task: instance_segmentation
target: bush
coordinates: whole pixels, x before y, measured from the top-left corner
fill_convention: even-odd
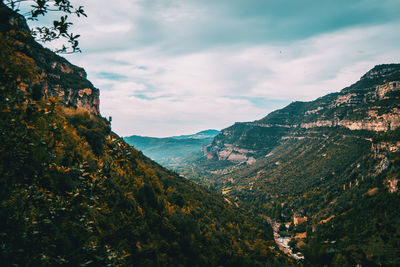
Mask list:
[[[80,109],[77,109],[71,113],[67,117],[72,125],[76,128],[78,135],[84,137],[91,147],[94,154],[98,156],[102,154],[104,150],[104,144],[105,138],[111,131],[110,125],[106,119],[102,118],[96,117],[88,112]]]

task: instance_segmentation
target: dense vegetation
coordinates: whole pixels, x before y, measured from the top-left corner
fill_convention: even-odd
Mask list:
[[[282,225],[277,229],[282,236],[291,236],[290,245],[305,256],[304,264],[312,266],[400,266],[400,214],[398,210],[400,199],[398,186],[400,179],[399,129],[379,133],[365,130],[353,131],[343,127],[316,127],[308,129],[291,126],[316,120],[365,120],[372,109],[379,115],[399,108],[399,91],[390,91],[381,99],[370,90],[380,84],[399,80],[400,66],[395,64],[375,67],[357,83],[339,93],[329,95],[312,102],[296,102],[256,122],[235,124],[215,138],[212,145],[223,147],[228,144],[247,149],[257,160],[251,164],[237,163],[225,160],[208,160],[197,153],[182,159],[181,171],[187,176],[221,193],[223,197],[191,182],[151,161],[111,131],[109,121],[80,109],[68,107],[61,101],[51,97],[43,99],[43,73],[52,70],[54,83],[74,90],[92,86],[79,68],[69,73],[50,67],[47,63],[62,60],[33,41],[29,34],[0,25],[0,187],[0,262],[4,265],[50,266],[57,265],[84,266],[288,266],[296,264],[277,250],[267,219],[288,223],[296,216],[307,216],[307,221],[298,225],[290,224],[289,229]],[[334,100],[349,93],[353,95],[350,101],[339,104]],[[52,84],[52,78],[47,77],[47,83]]]
[[[183,161],[179,171],[187,177],[197,182],[205,184],[258,214],[265,215],[279,222],[288,223],[295,217],[307,217],[307,222],[292,227],[288,233],[281,224],[279,233],[283,236],[291,236],[290,245],[305,256],[304,264],[312,266],[354,266],[358,264],[365,266],[396,266],[400,264],[399,248],[400,236],[400,214],[397,208],[400,200],[398,185],[400,178],[399,162],[400,140],[400,128],[378,132],[366,130],[353,130],[333,124],[329,127],[301,127],[301,124],[318,121],[372,121],[371,114],[383,115],[393,113],[394,118],[400,108],[400,89],[377,91],[392,82],[400,82],[400,64],[378,65],[365,75],[360,81],[338,93],[331,94],[310,102],[295,102],[280,110],[273,112],[261,120],[247,123],[238,123],[225,129],[213,140],[211,149],[217,152],[227,146],[248,150],[247,156],[255,157],[256,161],[250,164],[233,162],[228,160],[208,159],[199,154]]]
[[[109,122],[84,110],[66,107],[55,98],[39,99],[33,97],[30,88],[41,85],[41,79],[34,59],[24,52],[20,37],[31,38],[24,33],[9,31],[0,34],[0,132],[1,138],[0,159],[0,262],[6,266],[51,266],[58,265],[81,266],[242,266],[286,266],[292,264],[274,246],[271,227],[260,217],[253,218],[220,196],[190,182],[156,164],[131,147],[110,130]]]

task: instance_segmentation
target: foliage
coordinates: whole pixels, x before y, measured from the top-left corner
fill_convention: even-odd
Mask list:
[[[400,81],[400,64],[390,64],[375,67],[357,82],[338,93],[333,93],[310,102],[295,102],[282,109],[271,113],[261,120],[245,123],[237,123],[225,129],[213,141],[211,149],[216,152],[227,147],[252,150],[247,154],[257,158],[252,164],[239,164],[214,158],[210,160],[197,156],[183,163],[179,170],[187,177],[204,184],[232,199],[239,205],[281,222],[290,222],[295,214],[308,217],[308,221],[292,229],[292,245],[297,245],[297,249],[304,254],[306,266],[399,266],[399,229],[400,215],[397,207],[400,199],[398,186],[400,179],[400,155],[398,151],[400,142],[400,129],[380,131],[353,130],[337,125],[337,122],[355,122],[354,126],[363,125],[381,120],[382,124],[389,124],[383,120],[387,117],[392,118],[393,126],[397,125],[395,120],[399,106],[400,92],[397,87],[388,86],[389,82]],[[306,128],[309,122],[331,123],[331,126]],[[295,233],[305,233],[307,237],[295,240]],[[289,235],[283,228],[278,232],[282,235]]]
[[[391,162],[391,167],[386,171],[374,179],[369,180],[342,197],[335,213],[335,217],[327,222],[319,225],[309,239],[308,244],[304,251],[306,257],[312,264],[317,265],[323,261],[329,260],[328,263],[333,266],[354,265],[359,264],[365,266],[396,266],[400,264],[399,254],[400,230],[399,224],[400,220],[400,215],[398,211],[398,206],[400,203],[400,198],[398,193],[390,193],[386,187],[385,182],[388,177],[399,177],[400,173],[399,168],[400,161],[394,158]],[[345,204],[345,202],[350,203],[352,205]],[[330,255],[325,259],[322,258]]]
[[[306,137],[302,139],[293,138],[282,142],[271,151],[271,155],[249,166],[240,166],[230,172],[212,178],[214,188],[219,191],[230,186],[227,195],[236,199],[240,205],[253,209],[255,213],[263,214],[284,222],[290,221],[294,213],[302,213],[308,217],[309,221],[296,227],[292,233],[307,232],[306,245],[299,250],[306,256],[305,264],[312,266],[353,266],[359,264],[367,266],[395,266],[399,264],[398,243],[400,239],[398,226],[400,218],[397,208],[400,194],[388,192],[388,180],[399,179],[400,156],[398,152],[389,153],[382,151],[377,154],[370,148],[374,143],[387,142],[395,144],[399,141],[398,129],[381,133],[362,131],[353,131],[343,128],[315,128],[309,131],[296,133]],[[377,175],[377,168],[386,156],[389,161],[389,168]],[[280,234],[284,236],[289,234],[282,228]]]
[[[91,114],[85,110],[79,110],[71,113],[67,112],[64,112],[68,120],[77,130],[78,135],[84,136],[86,140],[89,144],[95,155],[100,156],[104,151],[104,143],[106,138],[110,133],[111,129],[109,124],[106,119],[97,119]]]
[[[56,13],[59,17],[52,22],[52,26],[47,26],[37,27],[32,30],[32,35],[40,41],[44,43],[53,41],[64,37],[68,41],[68,46],[64,45],[55,52],[62,53],[70,53],[81,52],[78,39],[81,35],[76,35],[68,30],[73,23],[68,20],[68,15],[76,15],[77,17],[86,16],[82,5],[77,7],[73,5],[70,0],[32,0],[34,1],[26,0],[0,0],[0,7],[5,5],[17,12],[24,12],[23,15],[29,19],[37,21],[39,17],[47,15],[49,12]],[[27,12],[22,11],[23,10],[31,9]]]
[[[15,49],[14,40],[0,33],[0,101],[1,105],[0,128],[1,139],[0,156],[0,261],[3,265],[48,266],[59,265],[82,266],[249,266],[286,266],[294,264],[273,247],[272,228],[256,215],[253,219],[247,212],[227,203],[222,197],[190,182],[156,164],[131,147],[115,134],[110,132],[109,126],[103,119],[72,108],[66,108],[54,98],[34,100],[30,94],[23,90],[29,84],[35,84],[37,80],[35,61],[31,58]]]

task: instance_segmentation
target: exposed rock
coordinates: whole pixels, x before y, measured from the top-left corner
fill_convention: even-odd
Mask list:
[[[230,161],[235,162],[245,162],[247,161],[247,157],[246,155],[233,152],[232,152],[227,159]]]
[[[398,64],[387,64],[383,65],[380,65],[376,66],[361,77],[361,80],[365,80],[370,79],[370,80],[378,78],[382,78],[386,77],[390,75],[395,71],[399,71],[398,66]]]
[[[323,110],[323,107],[318,107],[315,109],[306,111],[305,114],[306,115],[314,114],[319,112],[319,111]]]
[[[400,90],[400,82],[398,81],[392,81],[394,82],[389,82],[383,85],[378,85],[376,88],[376,95],[380,100],[384,99],[388,99],[389,97],[387,96],[389,92],[394,91]]]
[[[329,127],[342,127],[352,130],[363,130],[381,132],[397,129],[400,125],[400,64],[378,65],[362,77],[359,81],[337,93],[330,94],[310,102],[294,102],[282,109],[273,112],[258,121],[237,123],[225,129],[216,137],[212,143],[203,150],[205,156],[209,159],[227,160],[236,163],[247,162],[252,156],[256,159],[269,154],[280,143],[296,139],[300,140],[310,136],[312,128]]]
[[[317,127],[332,127],[334,123],[332,121],[326,120],[320,120],[322,121],[317,121],[313,122],[305,123],[300,124],[300,127],[303,128],[307,129]]]
[[[377,158],[382,158],[388,153],[396,152],[400,152],[400,141],[396,142],[381,142],[376,144],[372,144],[371,149],[371,150],[374,154],[374,157]]]
[[[0,4],[0,32],[6,33],[12,30],[26,34],[19,36],[15,35],[18,52],[23,54],[33,59],[37,67],[37,71],[40,77],[40,86],[27,85],[26,88],[19,88],[31,92],[34,99],[54,97],[58,99],[67,106],[78,107],[87,110],[96,115],[100,115],[99,108],[99,90],[93,86],[91,82],[87,80],[87,75],[85,70],[70,63],[65,59],[57,55],[48,49],[44,48],[31,37],[29,28],[24,17],[16,13],[3,4]]]
[[[307,222],[307,217],[303,216],[305,217],[300,217],[294,216],[293,221],[294,225],[298,225],[303,223],[306,222]]]
[[[339,95],[337,98],[334,104],[335,106],[339,106],[343,104],[347,104],[351,103],[352,98],[356,96],[357,95],[353,93],[349,93],[351,94]]]
[[[386,184],[390,193],[394,193],[398,191],[399,179],[397,178],[391,178],[387,180]]]
[[[257,161],[256,160],[254,157],[250,157],[248,158],[246,163],[249,165],[253,164]]]
[[[366,194],[369,196],[372,196],[377,194],[379,190],[379,188],[378,187],[374,187],[376,188],[369,189]]]
[[[49,57],[50,51],[43,49],[43,53],[38,56],[35,60],[39,67],[39,73],[41,73],[43,90],[40,94],[44,97],[56,97],[67,106],[80,107],[96,115],[100,115],[99,108],[99,90],[92,85],[87,79],[87,75],[84,69],[78,67],[70,63],[64,59],[55,55],[51,55],[54,61],[50,64],[50,68],[46,62],[46,57]]]
[[[384,171],[389,168],[390,163],[387,157],[385,156],[378,165],[377,167],[376,165],[375,171],[376,169],[375,175],[379,175],[380,174]]]

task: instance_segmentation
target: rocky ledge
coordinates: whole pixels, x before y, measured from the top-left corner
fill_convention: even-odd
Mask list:
[[[84,69],[73,65],[64,58],[59,56],[50,50],[45,48],[34,40],[30,35],[30,30],[24,17],[16,13],[0,2],[0,33],[8,38],[12,38],[19,53],[23,54],[34,60],[40,79],[39,84],[29,86],[24,89],[30,92],[35,99],[54,97],[58,99],[67,106],[82,108],[96,115],[100,115],[99,108],[99,89],[95,88],[91,82],[87,79],[87,75]]]

